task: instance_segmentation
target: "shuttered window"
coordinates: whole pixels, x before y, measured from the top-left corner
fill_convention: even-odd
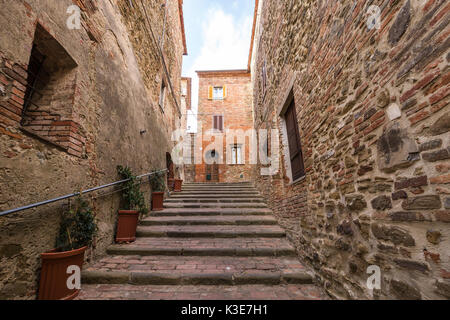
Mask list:
[[[287,110],[285,116],[286,126],[288,139],[290,160],[292,173],[292,178],[294,181],[301,177],[305,175],[304,165],[299,133],[296,113],[294,100],[293,100]]]
[[[211,100],[224,100],[227,96],[227,88],[224,84],[224,86],[208,86],[208,99]]]
[[[223,116],[221,115],[214,115],[213,118],[213,129],[221,131],[223,131]]]

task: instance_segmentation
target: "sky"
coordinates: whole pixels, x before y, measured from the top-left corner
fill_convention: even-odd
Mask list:
[[[253,21],[254,5],[255,0],[184,0],[183,5],[185,29],[188,54],[183,60],[183,76],[192,78],[192,107],[195,113],[198,105],[198,79],[195,71],[200,70],[246,69],[247,67]],[[191,116],[188,125],[194,126]]]

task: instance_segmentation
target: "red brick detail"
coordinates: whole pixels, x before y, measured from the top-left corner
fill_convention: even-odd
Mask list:
[[[424,87],[438,77],[440,73],[438,72],[434,72],[436,73],[429,74],[419,81],[409,90],[403,94],[400,98],[400,103],[403,103],[411,97],[419,90]]]
[[[435,17],[430,23],[430,26],[432,26],[438,22],[446,13],[450,11],[450,3],[448,3]]]
[[[430,100],[430,104],[433,104],[438,102],[447,96],[450,92],[450,86],[445,86],[440,90],[430,97],[429,102]]]
[[[429,179],[431,184],[441,184],[450,183],[450,174],[446,174],[448,175],[444,175],[433,177]]]
[[[434,216],[437,221],[446,222],[450,222],[450,210],[439,210],[434,212]]]

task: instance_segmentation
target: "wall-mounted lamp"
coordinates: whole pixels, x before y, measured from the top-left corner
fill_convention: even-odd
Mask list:
[[[146,130],[141,130],[140,133],[142,135],[148,131]]]

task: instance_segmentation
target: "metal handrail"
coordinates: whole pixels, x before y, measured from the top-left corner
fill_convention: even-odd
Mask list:
[[[0,216],[2,216],[13,213],[33,208],[47,204],[74,197],[78,196],[82,194],[88,193],[105,188],[123,183],[128,181],[131,179],[126,179],[99,186],[79,192],[66,195],[51,199],[20,207],[0,212]],[[156,171],[137,176],[138,179],[153,175],[153,174],[168,171],[168,169],[164,169],[162,170]]]

